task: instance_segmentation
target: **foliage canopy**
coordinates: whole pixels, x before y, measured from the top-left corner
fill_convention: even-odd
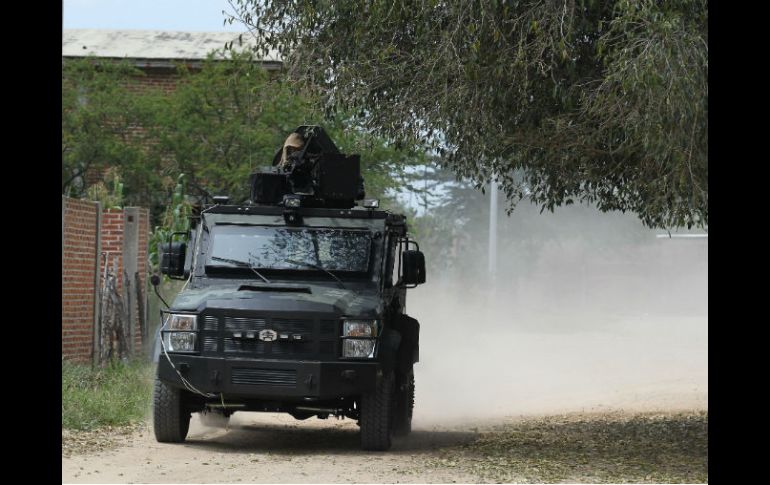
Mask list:
[[[110,63],[97,66],[92,59],[70,60],[63,65],[62,76],[62,193],[75,197],[84,196],[89,188],[88,179],[92,174],[102,172],[109,167],[120,166],[127,173],[136,173],[142,164],[142,148],[131,141],[131,129],[141,123],[142,115],[126,84],[129,79],[140,77],[142,73],[125,63]]]
[[[241,21],[254,33],[261,50],[278,49],[294,79],[321,95],[329,112],[359,113],[362,125],[385,137],[403,143],[426,142],[442,155],[442,165],[480,185],[498,177],[511,205],[526,197],[548,209],[578,201],[593,203],[601,210],[634,211],[649,227],[708,226],[708,9],[706,0],[577,0],[549,1],[458,0],[414,2],[409,0],[337,0],[333,2],[232,0],[230,22]]]
[[[104,196],[104,187],[94,191],[93,183],[107,173],[120,178],[122,196],[127,204],[152,206],[155,222],[169,229],[175,226],[169,216],[180,207],[182,195],[230,195],[232,202],[243,202],[249,195],[248,176],[252,171],[269,165],[288,133],[300,125],[322,123],[342,151],[361,153],[368,197],[390,197],[414,176],[407,168],[426,163],[426,153],[396,147],[361,128],[353,117],[342,114],[333,119],[324,120],[319,101],[310,92],[298,90],[283,77],[269,74],[251,54],[231,52],[227,58],[211,55],[195,73],[179,65],[177,87],[171,92],[150,89],[137,83],[141,73],[127,64],[93,59],[66,61],[62,74],[63,117],[62,132],[62,192],[75,197]],[[180,174],[184,174],[184,194],[180,195]]]

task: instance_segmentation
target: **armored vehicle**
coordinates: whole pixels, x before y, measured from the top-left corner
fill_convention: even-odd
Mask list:
[[[338,417],[358,420],[364,450],[388,450],[393,435],[410,433],[414,398],[414,365],[419,359],[419,322],[405,313],[406,290],[425,282],[425,261],[417,243],[408,236],[405,216],[378,209],[378,202],[364,198],[359,155],[342,155],[320,126],[301,126],[294,132],[302,136],[303,146],[288,157],[277,152],[272,168],[250,175],[251,197],[247,204],[232,205],[224,196],[203,207],[191,222],[191,231],[162,243],[161,272],[173,278],[186,279],[186,284],[167,310],[162,310],[154,391],[154,433],[159,442],[184,442],[192,413],[217,413],[228,417],[235,411],[286,412],[297,419]]]

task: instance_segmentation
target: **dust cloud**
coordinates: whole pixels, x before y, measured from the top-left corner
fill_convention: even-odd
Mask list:
[[[493,285],[487,269],[487,227],[480,226],[428,247],[421,242],[429,262],[428,283],[408,292],[407,312],[421,321],[420,362],[415,366],[416,384],[415,428],[456,421],[481,421],[503,417],[581,411],[707,409],[708,383],[708,282],[708,238],[659,238],[665,231],[646,230],[634,216],[601,213],[590,208],[578,207],[532,217],[527,209],[499,219],[499,258]]]
[[[226,428],[229,426],[230,418],[223,415],[219,413],[213,412],[202,412],[197,414],[200,425],[206,428]]]

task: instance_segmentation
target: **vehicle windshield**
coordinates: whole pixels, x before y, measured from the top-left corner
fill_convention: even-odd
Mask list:
[[[256,269],[307,270],[315,266],[322,270],[349,272],[368,272],[371,249],[371,233],[367,230],[316,228],[296,228],[219,224],[212,227],[210,247],[206,265],[210,267],[221,267],[238,266],[231,261],[241,261]]]

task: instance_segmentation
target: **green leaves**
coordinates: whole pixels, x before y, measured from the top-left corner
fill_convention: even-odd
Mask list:
[[[185,230],[190,207],[184,196],[228,195],[235,204],[249,197],[249,174],[259,168],[270,166],[274,155],[290,132],[302,124],[323,124],[342,151],[361,154],[368,196],[392,200],[400,188],[411,180],[410,168],[428,163],[426,155],[409,144],[398,148],[359,124],[355,116],[340,111],[332,118],[324,118],[322,101],[313,90],[298,86],[278,73],[269,74],[251,54],[220,51],[207,60],[199,72],[191,72],[183,65],[178,66],[179,79],[176,89],[170,93],[133,86],[134,80],[142,74],[126,65],[95,61],[67,62],[63,69],[62,190],[72,196],[102,199],[112,205],[132,204],[152,207],[156,239],[161,242],[169,232]],[[119,185],[88,187],[103,176],[107,169],[120,176]]]
[[[287,132],[312,117],[310,103],[305,97],[296,95],[289,84],[270,78],[266,70],[250,55],[227,51],[227,60],[222,60],[220,51],[216,61],[213,55],[205,62],[200,72],[190,72],[180,67],[181,78],[175,91],[171,93],[146,93],[138,102],[145,106],[149,116],[144,126],[148,138],[154,140],[147,153],[147,164],[161,167],[157,174],[166,188],[167,197],[171,197],[177,175],[183,172],[187,177],[186,183],[191,194],[199,196],[229,195],[234,202],[244,201],[248,196],[248,174],[258,167],[270,165],[275,152],[280,146]]]
[[[67,61],[62,70],[62,192],[73,197],[83,197],[89,187],[88,179],[99,178],[109,166],[133,167],[141,157],[141,151],[138,146],[131,143],[132,128],[142,121],[142,114],[134,104],[129,89],[131,76],[142,75],[126,63],[98,63],[93,59]]]
[[[495,172],[527,171],[535,202],[552,207],[566,200],[594,200],[605,210],[633,210],[650,226],[708,225],[707,119],[707,3],[703,0],[580,2],[506,2],[502,8],[492,2],[367,2],[364,9],[354,0],[322,4],[309,0],[286,2],[236,1],[238,17],[250,19],[247,25],[272,34],[262,39],[262,47],[282,47],[290,74],[307,90],[320,93],[328,113],[362,112],[361,126],[377,135],[406,144],[418,142],[446,151],[441,165],[480,184],[489,179],[491,160],[502,159]],[[687,169],[684,185],[665,181]],[[424,135],[431,130],[441,135],[433,138]]]
[[[187,233],[190,229],[190,218],[192,214],[193,206],[187,196],[188,190],[185,173],[177,176],[175,187],[170,202],[166,208],[161,224],[155,227],[151,234],[149,246],[148,257],[151,268],[151,272],[158,272],[160,263],[159,246],[163,243],[168,242],[169,238],[173,233],[178,232]]]

